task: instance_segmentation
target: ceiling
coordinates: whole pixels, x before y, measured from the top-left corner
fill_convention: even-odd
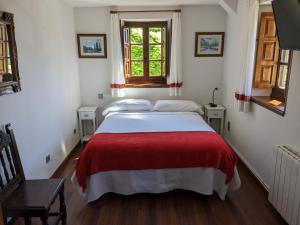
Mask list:
[[[76,7],[100,6],[167,6],[186,5],[191,5],[212,4],[218,4],[220,0],[64,0],[73,6]]]

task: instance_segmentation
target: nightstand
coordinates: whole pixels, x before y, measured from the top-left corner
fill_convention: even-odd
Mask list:
[[[81,144],[89,140],[96,130],[99,122],[99,116],[98,107],[94,106],[88,106],[86,107],[81,107],[78,109],[79,125],[80,134],[81,140]],[[86,121],[91,121],[92,123],[92,130],[89,132],[85,131],[87,130],[86,123],[85,125]]]
[[[217,105],[217,107],[211,107],[210,105],[206,105],[204,107],[204,111],[205,115],[204,117],[206,121],[209,125],[212,125],[211,120],[214,119],[218,119],[220,124],[220,128],[218,133],[222,135],[223,135],[224,124],[225,118],[225,111],[226,111],[225,107],[221,105]]]

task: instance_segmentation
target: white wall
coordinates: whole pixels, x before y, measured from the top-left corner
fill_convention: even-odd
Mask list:
[[[78,135],[73,135],[73,129],[77,127],[77,121],[76,110],[80,104],[80,97],[79,82],[74,25],[73,9],[59,0],[0,0],[0,10],[15,13],[16,39],[18,50],[19,67],[21,80],[22,91],[16,94],[0,96],[0,125],[11,123],[15,133],[23,165],[27,178],[48,178],[54,171],[78,141]],[[45,162],[45,155],[51,154],[51,160],[48,165]]]
[[[198,58],[194,58],[195,32],[200,31],[224,31],[226,26],[226,12],[219,6],[216,5],[212,6],[200,6],[182,7],[183,62],[184,85],[182,98],[189,99],[193,99],[203,104],[208,103],[211,99],[211,91],[216,86],[221,87],[223,61],[223,57]],[[79,59],[80,85],[82,103],[86,105],[102,105],[112,100],[110,96],[110,44],[109,40],[110,26],[110,8],[102,7],[96,8],[75,8],[75,21],[77,33],[106,33],[108,36],[108,59]],[[168,98],[168,89],[164,88],[155,89],[151,88],[145,89],[137,88],[135,89],[127,89],[127,97],[143,97],[151,99]],[[139,16],[160,18],[172,15],[160,14],[155,14],[151,13],[146,15],[139,14]],[[105,93],[105,100],[99,100],[96,98],[98,93]],[[220,99],[219,95],[216,99]]]
[[[275,145],[280,144],[284,144],[289,145],[300,153],[300,122],[299,118],[300,112],[300,103],[299,99],[300,91],[299,87],[300,83],[300,52],[294,51],[293,64],[291,70],[290,85],[288,97],[286,116],[282,117],[256,104],[252,103],[252,112],[247,114],[238,112],[234,105],[234,92],[238,86],[239,78],[239,65],[241,65],[239,58],[239,49],[245,47],[246,43],[239,43],[241,27],[240,23],[242,15],[246,15],[245,6],[246,0],[239,0],[238,13],[236,16],[228,16],[227,23],[227,33],[226,50],[224,64],[224,73],[222,99],[223,104],[227,107],[227,118],[231,123],[231,131],[225,134],[227,138],[240,155],[248,164],[248,165],[267,187],[271,183],[272,165],[274,160],[273,151]]]

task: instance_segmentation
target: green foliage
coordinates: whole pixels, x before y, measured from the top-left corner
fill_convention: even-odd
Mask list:
[[[161,43],[161,35],[162,29],[153,27],[149,29],[149,60],[150,58],[149,67],[150,76],[159,76],[162,74],[161,67],[161,62],[159,61],[150,61],[152,60],[161,60],[162,56],[161,51],[161,45],[155,45],[155,43]],[[143,45],[142,47],[143,39],[143,29],[141,28],[132,28],[130,29],[131,51],[131,59],[134,60],[143,60]],[[132,72],[132,76],[143,76],[143,62],[135,61],[133,61],[131,67]]]
[[[161,45],[150,45],[149,48],[149,56],[150,60],[161,60]]]
[[[141,28],[130,28],[130,37],[131,43],[140,44],[144,43],[143,42],[143,29]]]
[[[150,62],[149,71],[150,69],[150,76],[156,77],[154,76],[160,76],[162,74],[161,67],[161,61],[154,61]]]
[[[133,76],[137,77],[142,76],[144,75],[143,70],[143,62],[135,61],[134,60],[131,64],[132,68],[131,67],[132,71],[132,76]]]
[[[149,28],[149,42],[152,43],[161,43],[161,35],[162,29],[160,28],[151,27],[153,28]]]
[[[141,45],[131,45],[131,59],[134,60],[143,60],[143,46]]]

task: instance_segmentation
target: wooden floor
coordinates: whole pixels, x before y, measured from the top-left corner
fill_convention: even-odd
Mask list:
[[[185,191],[174,191],[162,194],[138,194],[130,196],[123,196],[115,194],[107,194],[94,203],[88,204],[81,198],[70,182],[70,178],[74,170],[74,159],[79,156],[77,150],[72,156],[64,167],[63,166],[57,174],[66,178],[66,190],[65,192],[68,215],[68,225],[273,225],[287,225],[268,202],[266,192],[243,164],[239,163],[238,168],[242,182],[242,187],[238,191],[227,197],[226,201],[221,201],[216,195],[210,196],[204,196],[193,192]],[[40,224],[39,220],[34,220],[32,224]]]

